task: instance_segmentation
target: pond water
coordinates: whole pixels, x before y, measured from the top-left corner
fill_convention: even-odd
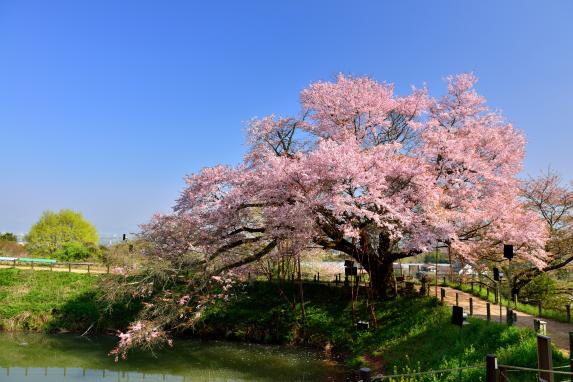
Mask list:
[[[116,341],[110,337],[85,338],[73,335],[50,335],[15,333],[0,333],[0,381],[21,382],[49,382],[72,381],[84,382],[107,381],[132,382],[235,381],[344,381],[344,370],[338,366],[322,359],[317,353],[283,347],[221,342],[207,342],[178,340],[173,348],[165,349],[155,354],[147,353],[131,353],[126,361],[115,362],[107,354]]]

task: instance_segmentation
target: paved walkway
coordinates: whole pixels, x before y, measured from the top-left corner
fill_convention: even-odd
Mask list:
[[[448,287],[443,287],[447,293],[443,303],[451,306],[456,304],[456,293],[458,293],[459,305],[463,307],[465,312],[469,314],[469,297],[473,298],[473,316],[486,320],[486,301],[467,293]],[[546,322],[547,335],[551,338],[552,342],[563,352],[569,354],[569,332],[573,332],[573,325],[566,323],[560,322],[545,318],[539,318]],[[524,327],[533,329],[533,320],[538,317],[525,313],[516,311],[517,315],[517,322],[514,324],[519,327]],[[499,305],[490,304],[491,321],[499,322]],[[502,322],[506,322],[506,309],[504,305],[502,308]],[[431,295],[435,295],[434,286],[430,291]],[[440,298],[440,289],[438,289],[438,298]]]

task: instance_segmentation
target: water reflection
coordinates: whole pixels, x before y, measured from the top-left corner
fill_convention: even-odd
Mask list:
[[[75,368],[25,368],[13,367],[11,368],[0,368],[0,380],[8,382],[13,381],[35,381],[50,382],[71,381],[94,382],[99,381],[116,382],[135,382],[139,381],[146,382],[164,382],[209,381],[226,381],[229,379],[222,379],[207,375],[200,379],[201,377],[187,379],[187,376],[179,376],[164,374],[151,374],[136,372],[117,371],[107,370],[98,370]]]
[[[166,349],[154,355],[147,353],[131,353],[127,361],[116,363],[107,354],[114,344],[114,339],[105,337],[88,339],[75,336],[0,333],[0,381],[48,382],[55,381],[79,381],[83,382],[102,381],[178,381],[274,381],[337,381],[344,380],[344,372],[338,367],[321,359],[316,353],[282,347],[217,342],[177,341],[175,348]]]

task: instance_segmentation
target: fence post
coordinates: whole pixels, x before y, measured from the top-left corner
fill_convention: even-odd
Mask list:
[[[552,360],[551,341],[550,337],[539,335],[537,337],[537,349],[538,365],[538,369],[545,370],[552,370]],[[549,371],[539,371],[539,378],[549,382],[553,382],[554,380],[553,373]]]
[[[443,303],[445,296],[446,293],[444,288],[441,288],[441,302]]]
[[[470,297],[469,300],[469,315],[472,316],[473,316],[473,298]]]
[[[364,367],[364,368],[359,369],[359,380],[361,380],[363,382],[371,382],[371,369],[369,368]]]
[[[487,321],[490,321],[491,319],[491,307],[489,302],[487,302],[486,305],[486,317]]]
[[[573,332],[569,332],[569,347],[570,355],[569,353],[570,363],[570,370],[573,370]],[[573,382],[573,373],[571,376],[571,381]]]
[[[500,366],[499,369],[499,382],[509,382],[507,378],[507,368],[503,366]]]
[[[506,321],[507,325],[512,325],[513,323],[513,311],[508,307],[506,307]]]
[[[68,263],[68,269],[70,273],[71,271],[71,263]]]
[[[87,271],[89,275],[90,273],[90,264],[87,265]]]
[[[487,356],[486,354],[486,382],[496,382],[497,361],[496,356],[492,354],[488,354]]]
[[[456,302],[455,303],[456,306],[459,306],[459,294],[460,293],[456,292],[455,297]]]
[[[566,306],[566,312],[567,322],[571,323],[571,306],[572,305],[568,304]]]

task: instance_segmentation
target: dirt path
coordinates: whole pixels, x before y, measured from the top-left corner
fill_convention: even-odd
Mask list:
[[[16,266],[4,264],[0,264],[0,268],[4,269],[11,268],[21,269],[25,270],[44,271],[64,272],[79,273],[88,273],[87,266],[78,267],[72,266],[71,270],[67,267],[57,267],[55,266],[51,268],[48,266],[35,264],[33,268],[28,265],[18,265]],[[108,270],[97,267],[91,266],[89,272],[91,274],[100,274],[107,273]]]
[[[451,306],[456,304],[456,292],[458,296],[459,305],[463,307],[465,312],[469,314],[469,297],[473,298],[473,316],[480,318],[485,320],[487,312],[486,301],[470,294],[447,287],[444,287],[446,294],[444,303]],[[552,320],[545,318],[540,319],[546,322],[547,334],[558,348],[565,353],[569,354],[569,332],[573,332],[573,325]],[[533,320],[538,317],[522,312],[517,312],[517,321],[515,324],[520,327],[530,328],[533,329]],[[491,302],[490,306],[491,320],[495,322],[499,322],[499,305],[495,305]],[[502,322],[506,322],[506,309],[504,305],[502,308]],[[436,293],[434,288],[431,288],[431,295]],[[440,293],[438,289],[438,298]]]

